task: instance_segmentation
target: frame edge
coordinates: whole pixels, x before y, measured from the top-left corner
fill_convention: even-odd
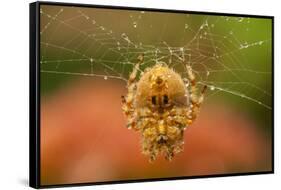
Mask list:
[[[39,2],[34,2],[29,4],[29,52],[30,50],[29,57],[29,115],[29,186],[35,188],[40,188],[40,151],[39,146],[40,142],[39,137],[40,134],[38,125],[40,121],[38,117],[38,76],[38,55],[39,51],[38,42],[39,15]]]

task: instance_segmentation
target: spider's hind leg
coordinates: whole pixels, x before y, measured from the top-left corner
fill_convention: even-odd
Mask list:
[[[168,145],[166,148],[165,153],[165,159],[169,161],[172,161],[172,159],[174,156],[174,151],[172,147]]]

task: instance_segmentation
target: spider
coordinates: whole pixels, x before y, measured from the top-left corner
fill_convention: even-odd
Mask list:
[[[170,68],[164,63],[157,63],[152,67],[145,70],[140,77],[139,81],[137,81],[137,76],[140,66],[143,62],[144,56],[140,55],[129,77],[127,84],[128,92],[126,96],[122,96],[122,110],[127,119],[127,127],[141,132],[142,153],[149,156],[149,161],[151,162],[155,160],[158,154],[164,155],[167,160],[171,161],[175,154],[183,151],[184,139],[183,141],[184,130],[191,125],[199,113],[199,109],[203,101],[205,91],[208,86],[204,86],[198,97],[198,95],[195,77],[190,66],[186,66],[188,80],[183,80],[180,75]]]

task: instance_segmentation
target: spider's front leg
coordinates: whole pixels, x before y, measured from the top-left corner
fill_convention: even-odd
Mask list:
[[[128,124],[127,122],[127,127],[130,128],[136,129],[136,119],[135,110],[133,102],[135,98],[136,88],[136,81],[137,73],[139,69],[140,64],[143,62],[143,55],[140,55],[138,58],[139,61],[136,63],[131,74],[130,74],[127,85],[128,93],[126,97],[122,96],[122,108],[123,112],[127,118]]]
[[[188,113],[188,116],[187,125],[191,125],[192,123],[196,118],[199,113],[199,110],[202,103],[204,99],[204,94],[207,88],[206,84],[201,91],[199,97],[198,96],[197,91],[197,87],[195,79],[195,75],[193,74],[192,69],[189,65],[186,66],[188,78],[190,82],[190,104],[191,102],[190,109],[190,113]]]

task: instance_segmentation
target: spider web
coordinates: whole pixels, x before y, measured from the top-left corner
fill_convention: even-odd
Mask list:
[[[192,14],[167,13],[144,11],[134,11],[58,6],[46,6],[40,8],[41,21],[40,38],[41,49],[40,56],[41,72],[46,74],[101,77],[107,80],[120,80],[126,82],[140,53],[144,55],[144,61],[140,68],[141,72],[159,62],[163,62],[181,74],[183,78],[187,77],[185,65],[190,64],[196,76],[197,83],[202,86],[207,85],[210,89],[206,95],[206,100],[212,97],[222,97],[228,94],[251,102],[271,111],[271,87],[271,29],[265,30],[257,28],[258,24],[264,25],[266,19],[245,17],[217,16]]]

